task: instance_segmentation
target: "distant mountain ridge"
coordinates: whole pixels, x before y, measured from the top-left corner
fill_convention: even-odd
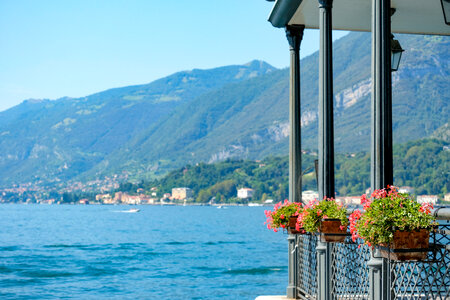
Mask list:
[[[105,156],[126,143],[134,136],[169,114],[180,104],[190,101],[198,95],[224,86],[229,83],[239,81],[269,73],[276,69],[266,63],[261,61],[253,61],[245,65],[228,66],[207,70],[195,70],[179,72],[148,84],[112,89],[81,98],[63,98],[53,101],[47,99],[41,100],[28,100],[10,109],[0,113],[0,186],[17,182],[40,181],[47,182],[70,179],[90,169],[103,160]]]
[[[173,168],[202,161],[213,162],[232,157],[260,159],[268,155],[287,153],[288,135],[288,109],[289,69],[278,70],[261,61],[254,61],[246,65],[180,72],[149,84],[112,89],[82,98],[53,101],[27,101],[0,114],[0,187],[15,183],[41,180],[44,184],[56,180],[83,180],[126,172],[136,179],[162,175]],[[396,35],[405,50],[399,71],[393,74],[394,141],[398,143],[429,136],[448,122],[449,111],[450,41],[449,37],[436,37]],[[352,33],[334,43],[335,140],[337,151],[349,152],[367,150],[370,143],[370,33]],[[318,53],[301,60],[302,108],[302,147],[316,150],[317,141]]]

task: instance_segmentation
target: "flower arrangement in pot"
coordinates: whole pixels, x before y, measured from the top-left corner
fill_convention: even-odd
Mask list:
[[[336,200],[332,198],[325,198],[321,201],[315,200],[310,201],[304,208],[303,212],[299,215],[297,223],[299,227],[303,227],[308,232],[312,233],[319,232],[320,234],[320,240],[323,242],[342,242],[345,240],[347,229],[349,222],[346,216],[346,208],[341,204],[336,202]]]
[[[276,232],[280,229],[278,228],[287,229],[289,233],[295,234],[301,232],[296,230],[296,222],[299,214],[302,210],[302,204],[285,200],[284,202],[280,202],[275,205],[273,211],[265,210],[265,214],[267,218],[265,224],[267,224],[267,228]]]
[[[356,210],[350,215],[350,231],[354,241],[358,238],[362,239],[366,245],[380,248],[381,256],[394,260],[421,260],[426,258],[429,246],[429,233],[435,224],[435,219],[431,214],[432,205],[427,203],[421,204],[417,203],[412,197],[407,194],[399,193],[397,187],[393,186],[389,186],[385,189],[375,190],[369,199],[364,194],[361,198],[361,204],[363,204],[364,212]]]

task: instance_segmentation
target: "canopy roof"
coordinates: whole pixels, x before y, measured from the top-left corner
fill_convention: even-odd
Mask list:
[[[450,35],[450,26],[446,25],[440,0],[391,0],[391,7],[395,8],[395,12],[391,19],[391,31],[398,33],[440,35]],[[284,27],[287,25],[305,25],[305,27],[315,29],[319,28],[319,5],[318,0],[277,0],[269,17],[269,21],[276,27]],[[338,30],[361,31],[370,31],[371,27],[371,22],[372,0],[335,0],[333,3],[333,29]]]

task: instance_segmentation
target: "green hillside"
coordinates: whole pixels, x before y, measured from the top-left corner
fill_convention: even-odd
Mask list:
[[[66,98],[55,100],[29,100],[9,110],[0,112],[0,188],[19,183],[33,182],[42,185],[73,181],[84,181],[118,174],[127,174],[128,178],[135,180],[155,178],[183,165],[201,162],[209,163],[229,159],[261,159],[268,156],[288,154],[288,69],[278,70],[261,61],[254,61],[246,65],[180,72],[148,84],[113,89],[78,99]],[[448,122],[450,98],[448,93],[450,73],[450,37],[436,37],[396,35],[405,50],[399,71],[393,74],[394,143],[401,143],[439,134]],[[334,42],[335,139],[337,153],[368,151],[370,142],[370,33],[352,33]],[[317,53],[302,60],[302,147],[314,151],[317,147],[317,96],[318,57]]]
[[[108,173],[111,165],[120,167],[122,161],[140,179],[146,175],[163,174],[168,170],[186,163],[219,161],[230,157],[260,159],[268,155],[286,154],[288,142],[288,70],[284,69],[245,81],[228,85],[199,97],[177,108],[170,116],[139,134],[129,144],[108,156],[109,166],[100,165],[94,170]],[[393,74],[394,143],[398,143],[430,136],[438,128],[448,121],[450,98],[447,92],[450,72],[449,62],[450,38],[398,35],[405,50],[400,70]],[[353,33],[334,43],[335,109],[335,142],[337,152],[369,151],[370,141],[370,35],[366,33]],[[317,87],[318,57],[317,53],[302,60],[302,148],[317,149]],[[154,172],[148,172],[149,166]],[[348,57],[349,52],[355,53]]]
[[[118,88],[76,99],[64,98],[53,101],[47,100],[28,100],[17,106],[0,113],[0,187],[8,184],[41,181],[45,183],[69,180],[89,170],[102,161],[109,154],[125,144],[136,135],[169,114],[182,103],[191,101],[195,97],[203,93],[220,88],[229,83],[236,82],[271,72],[274,68],[264,62],[254,61],[246,65],[224,67],[208,70],[196,70],[181,72],[145,85]]]
[[[218,201],[228,202],[236,197],[236,188],[249,187],[255,191],[252,201],[258,201],[268,199],[282,200],[288,198],[288,156],[279,156],[277,157],[269,157],[260,161],[246,160],[227,160],[211,164],[202,163],[194,166],[188,165],[182,168],[172,171],[158,181],[144,181],[137,184],[123,183],[118,190],[133,193],[140,187],[149,192],[152,187],[157,187],[160,194],[170,193],[173,187],[188,187],[193,190],[196,202],[207,203],[213,196]],[[416,194],[437,194],[442,196],[450,191],[450,151],[446,147],[446,142],[432,139],[425,139],[397,145],[394,148],[394,184],[398,186],[410,186],[415,188]],[[361,152],[352,154],[337,154],[336,159],[336,188],[337,196],[353,195],[358,196],[363,194],[370,185],[370,153]],[[309,154],[302,157],[302,163],[305,174],[303,178],[303,190],[317,190],[314,168],[314,160],[317,156]]]

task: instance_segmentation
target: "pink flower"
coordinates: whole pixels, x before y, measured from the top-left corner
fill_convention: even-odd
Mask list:
[[[366,208],[370,207],[371,202],[369,198],[368,200],[366,194],[363,194],[361,197],[361,204],[363,205],[364,209],[368,209]]]

